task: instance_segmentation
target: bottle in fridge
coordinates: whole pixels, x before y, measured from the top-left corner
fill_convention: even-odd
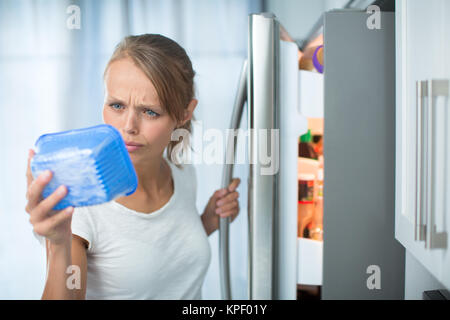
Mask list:
[[[305,237],[305,231],[307,231],[307,227],[312,221],[314,214],[314,194],[315,174],[299,174],[298,177],[299,199],[298,204],[298,237]]]
[[[316,194],[314,204],[314,213],[311,228],[309,232],[310,239],[321,241],[323,240],[323,167],[317,171],[318,172],[316,184]]]

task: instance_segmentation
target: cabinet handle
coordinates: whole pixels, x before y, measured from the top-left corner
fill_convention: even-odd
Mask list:
[[[427,180],[426,184],[427,192],[427,225],[426,229],[428,230],[427,235],[427,239],[424,246],[427,247],[427,242],[430,249],[447,248],[447,231],[440,232],[436,232],[435,217],[433,198],[434,171],[433,160],[434,137],[433,133],[434,125],[434,98],[439,96],[448,97],[449,95],[449,80],[432,80],[428,81],[429,99],[427,114],[427,149],[426,153],[427,161]]]
[[[428,81],[422,81],[421,84],[422,95],[422,99],[427,98],[427,103],[422,109],[422,139],[423,147],[421,151],[421,164],[422,168],[421,175],[422,179],[421,184],[421,211],[425,216],[424,234],[425,238],[425,247],[426,249],[429,245],[428,237],[429,231],[427,228],[427,223],[429,214],[428,207],[428,196],[429,166],[428,167],[429,156],[428,155],[430,151],[429,146],[429,105],[430,103],[429,98],[428,85]]]
[[[414,232],[415,241],[419,240],[422,241],[426,240],[426,231],[422,216],[423,211],[423,189],[422,178],[424,175],[423,158],[424,154],[423,145],[423,131],[424,127],[423,110],[423,99],[427,94],[427,81],[417,81],[416,84],[416,144],[417,148],[416,153],[416,205],[415,209]]]

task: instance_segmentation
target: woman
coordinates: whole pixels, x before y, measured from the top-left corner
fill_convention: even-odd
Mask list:
[[[42,299],[200,299],[202,285],[210,260],[210,249],[207,237],[219,227],[219,217],[236,217],[239,211],[237,187],[240,179],[234,179],[227,189],[217,190],[211,197],[202,215],[198,215],[195,205],[196,193],[196,176],[192,165],[177,166],[171,162],[171,154],[178,141],[171,141],[171,133],[179,127],[191,131],[190,123],[197,101],[194,97],[194,73],[191,62],[184,49],[175,42],[160,35],[146,34],[126,37],[117,47],[106,67],[104,75],[105,95],[103,110],[103,121],[119,130],[124,140],[138,177],[138,187],[134,193],[100,205],[65,209],[58,213],[51,210],[67,193],[66,187],[62,186],[46,199],[42,199],[42,191],[51,179],[51,172],[43,173],[33,181],[29,164],[34,152],[30,150],[27,174],[28,185],[26,210],[29,214],[34,233],[45,240],[47,255],[47,278]],[[162,155],[167,149],[167,159]]]

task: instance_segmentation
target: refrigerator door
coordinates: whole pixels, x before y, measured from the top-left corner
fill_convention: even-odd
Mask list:
[[[274,163],[265,164],[260,160],[278,145],[273,139],[273,129],[279,129],[278,114],[278,103],[279,95],[277,85],[277,75],[279,68],[279,24],[272,14],[257,14],[249,16],[249,45],[248,104],[249,154],[250,168],[249,172],[248,201],[249,227],[249,299],[273,299],[274,247],[274,216],[277,200],[277,174],[273,172]]]
[[[307,131],[307,120],[300,114],[298,106],[298,48],[295,43],[280,41],[280,24],[273,15],[269,14],[250,15],[249,24],[248,119],[249,137],[249,150],[250,160],[248,206],[249,220],[249,299],[296,299],[297,275],[297,206],[298,194],[297,175],[298,137]]]
[[[279,100],[280,146],[277,208],[274,221],[274,294],[273,299],[292,300],[297,299],[297,275],[298,269],[297,260],[297,224],[298,202],[298,141],[300,136],[308,131],[308,120],[300,114],[299,99],[304,92],[299,91],[298,46],[291,42],[280,41],[280,68],[278,86],[280,94]]]
[[[395,47],[394,14],[381,12],[381,29],[369,29],[366,24],[370,15],[364,12],[342,10],[326,12],[324,24],[325,77],[324,142],[325,176],[324,189],[324,246],[322,299],[404,299],[405,250],[394,238],[395,212]]]

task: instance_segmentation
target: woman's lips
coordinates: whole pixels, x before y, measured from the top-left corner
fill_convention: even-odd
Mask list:
[[[125,143],[126,149],[127,147],[128,152],[132,152],[137,150],[141,148],[143,145],[138,144],[134,143]]]

